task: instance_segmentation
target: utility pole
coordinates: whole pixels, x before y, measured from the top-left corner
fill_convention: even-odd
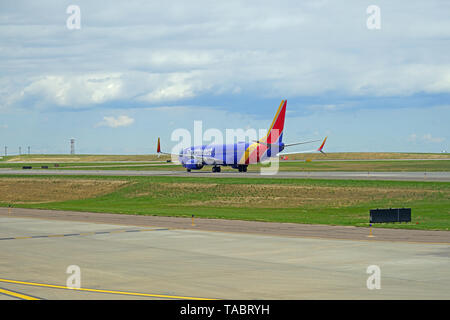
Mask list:
[[[21,147],[19,147],[19,157],[21,154]]]
[[[70,139],[71,149],[70,154],[73,154],[71,155],[75,154],[75,139],[71,138],[73,139]]]
[[[30,146],[28,146],[28,155],[30,155]]]
[[[7,146],[5,146],[5,156],[7,156]]]

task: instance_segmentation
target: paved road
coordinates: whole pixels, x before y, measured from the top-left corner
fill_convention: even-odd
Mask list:
[[[78,164],[87,163],[96,163],[100,164],[121,163],[153,163],[166,164],[166,162],[161,160],[128,160],[94,161],[55,161],[50,159],[45,161],[8,161],[3,163],[19,163],[30,164],[53,163],[80,163]],[[365,162],[369,161],[429,161],[449,161],[450,158],[409,158],[387,159],[328,159],[309,159],[313,162],[344,162],[351,161],[349,162],[357,161],[361,161]],[[280,162],[305,162],[307,159],[295,159],[281,160],[280,158]]]
[[[147,227],[152,226],[176,229],[184,229],[251,234],[259,234],[294,237],[337,239],[373,241],[392,241],[442,243],[450,244],[450,231],[436,231],[401,229],[373,228],[372,233],[373,237],[369,237],[369,228],[348,226],[309,225],[305,224],[261,222],[252,221],[194,218],[194,227],[192,223],[192,218],[136,215],[68,211],[14,208],[0,208],[0,216],[45,219],[84,222],[90,222]]]
[[[0,169],[0,175],[10,174],[11,175],[85,175],[118,176],[169,176],[192,177],[215,177],[272,178],[302,178],[325,179],[345,179],[368,180],[399,180],[422,181],[441,181],[446,182],[450,181],[450,172],[346,172],[332,171],[308,172],[304,171],[300,172],[294,172],[280,171],[273,175],[264,175],[258,172],[249,172],[245,173],[233,172],[227,172],[215,173],[204,171],[195,171],[189,173],[184,171],[154,170],[156,171],[112,170],[46,170],[40,169],[34,170]]]
[[[312,163],[313,162],[374,162],[381,161],[385,162],[394,161],[449,161],[450,159],[450,158],[439,158],[431,159],[421,158],[419,159],[310,159]],[[304,159],[295,159],[289,160],[280,160],[280,162],[306,162],[306,160]]]
[[[198,221],[198,229],[176,229],[147,226],[119,225],[112,223],[65,221],[48,218],[27,218],[0,215],[0,222],[0,276],[0,299],[181,299],[204,298],[235,299],[450,299],[450,271],[450,248],[449,244],[323,239],[316,239],[293,236],[276,236],[268,234],[252,234],[241,232],[215,232],[200,230],[200,226],[207,221]],[[381,289],[368,290],[367,284],[369,276],[367,267],[376,265],[381,273]],[[74,267],[79,269],[81,290],[71,290],[66,287]],[[352,229],[338,229],[342,232],[353,233]],[[179,222],[190,226],[190,219]],[[243,228],[252,227],[243,223]]]

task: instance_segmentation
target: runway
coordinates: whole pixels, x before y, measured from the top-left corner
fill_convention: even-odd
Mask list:
[[[204,220],[197,220],[194,226],[188,220],[179,220],[180,228],[164,227],[162,220],[155,225],[128,225],[119,221],[107,223],[98,221],[94,215],[89,223],[87,213],[84,221],[75,221],[76,215],[65,217],[27,217],[18,213],[10,215],[2,209],[0,216],[0,299],[245,299],[450,299],[450,268],[450,243],[441,243],[402,241],[383,241],[384,234],[375,230],[375,238],[347,240],[313,238],[308,234],[275,235],[270,232],[250,233],[242,229],[237,232],[205,230],[201,226]],[[381,271],[381,288],[370,290],[367,286],[367,267],[377,265]],[[79,266],[81,285],[79,290],[67,289],[68,266]]]
[[[365,180],[388,180],[411,181],[439,181],[446,182],[450,181],[450,172],[356,172],[334,171],[304,171],[298,172],[284,171],[280,171],[272,175],[261,174],[260,172],[248,172],[244,173],[236,172],[228,172],[214,173],[206,171],[197,171],[193,172],[161,170],[148,171],[128,170],[61,170],[29,169],[25,170],[9,169],[0,169],[0,175],[64,175],[71,176],[75,175],[114,176],[166,176],[189,177],[229,177],[234,178],[238,177],[243,178],[281,178],[324,179],[342,179]]]
[[[150,226],[162,228],[195,230],[232,233],[238,233],[292,237],[350,240],[373,241],[388,241],[420,243],[437,243],[450,244],[450,232],[446,231],[375,228],[373,232],[375,236],[369,238],[369,229],[364,227],[318,225],[291,223],[284,223],[249,221],[199,218],[168,217],[160,216],[120,214],[51,210],[19,208],[0,208],[0,217],[35,218],[39,219],[99,223],[145,227]]]

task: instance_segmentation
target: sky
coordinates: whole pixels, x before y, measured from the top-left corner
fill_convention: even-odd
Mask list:
[[[287,143],[328,137],[326,152],[449,152],[450,130],[450,2],[446,0],[415,1],[348,0],[272,1],[180,1],[176,0],[156,1],[137,0],[119,1],[76,0],[62,1],[14,1],[0,2],[0,155],[4,154],[4,146],[8,146],[8,154],[26,153],[29,145],[32,153],[70,153],[70,139],[75,138],[75,152],[86,154],[152,154],[156,152],[157,137],[161,137],[163,149],[169,150],[179,142],[171,140],[172,132],[181,128],[193,131],[195,121],[202,121],[203,130],[214,128],[224,133],[228,129],[268,129],[281,100],[288,99],[284,138]],[[374,12],[367,9],[372,5],[379,7],[378,29],[373,27]],[[79,7],[79,16],[70,8]]]

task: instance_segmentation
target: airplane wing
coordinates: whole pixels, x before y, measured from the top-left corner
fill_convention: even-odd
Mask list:
[[[284,144],[285,148],[286,147],[297,145],[310,143],[320,141],[322,140],[310,140],[312,141],[307,141],[294,143],[290,144]],[[280,146],[277,144],[269,144],[262,141],[256,140],[252,140],[257,143],[262,144],[270,148],[275,148]]]
[[[297,145],[310,143],[319,141],[323,141],[319,139],[320,140],[314,140],[302,142],[293,143],[291,144],[286,144],[283,146],[287,147]]]
[[[294,154],[310,153],[314,153],[318,152],[317,149],[313,149],[313,150],[300,151],[292,152],[286,152],[278,153],[277,156],[289,155]],[[323,151],[322,153],[324,153]]]
[[[277,154],[277,156],[288,155],[292,154],[309,153],[314,153],[319,152],[325,154],[325,153],[323,150],[325,143],[327,139],[327,137],[326,136],[321,145],[318,149],[302,151],[292,152],[282,152]],[[286,144],[285,146],[287,146]]]

